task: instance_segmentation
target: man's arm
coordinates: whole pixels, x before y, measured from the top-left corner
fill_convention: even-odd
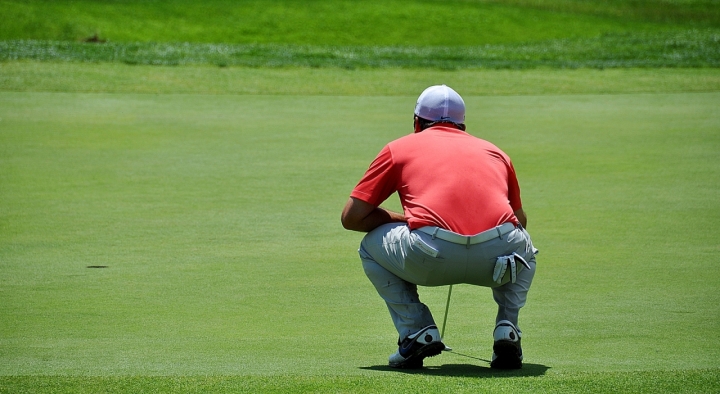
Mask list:
[[[527,228],[527,216],[523,209],[521,208],[515,211],[514,212],[514,213],[516,217],[522,226],[523,228]]]
[[[351,197],[346,204],[341,215],[341,220],[342,224],[345,229],[364,232],[368,232],[383,224],[395,222],[407,222],[403,214],[390,211],[380,207],[376,207],[364,201]]]

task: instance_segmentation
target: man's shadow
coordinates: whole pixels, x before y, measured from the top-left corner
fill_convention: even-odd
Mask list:
[[[474,364],[449,364],[426,366],[420,369],[399,369],[390,367],[387,365],[378,365],[366,367],[360,367],[360,369],[380,371],[390,371],[411,374],[418,374],[438,376],[469,377],[482,377],[486,378],[497,377],[509,377],[516,376],[520,377],[541,376],[545,374],[550,367],[539,364],[524,363],[522,369],[510,370],[503,370],[493,369],[489,367],[490,360],[483,359],[467,355],[453,351],[451,354],[480,361],[487,364],[487,366]]]

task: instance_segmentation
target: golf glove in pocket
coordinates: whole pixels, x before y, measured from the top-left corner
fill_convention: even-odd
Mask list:
[[[506,273],[509,267],[510,271],[510,277],[511,283],[515,283],[517,278],[517,266],[516,259],[527,269],[531,269],[530,265],[519,255],[517,253],[513,253],[513,254],[505,256],[501,256],[497,258],[493,274],[493,279],[496,283],[501,284]]]

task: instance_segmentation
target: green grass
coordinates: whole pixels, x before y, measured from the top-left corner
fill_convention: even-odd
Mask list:
[[[50,1],[21,1],[3,0],[0,4],[0,15],[4,15],[4,23],[0,27],[0,40],[23,39],[75,41],[95,35],[113,42],[180,42],[258,44],[262,43],[336,46],[470,46],[567,38],[591,38],[606,33],[651,32],[702,27],[720,27],[720,13],[715,0],[701,0],[680,3],[656,0],[634,1],[555,1],[551,2],[443,1],[376,0],[359,2],[347,0],[283,1],[256,0],[239,2],[227,0],[216,0],[200,2],[176,0],[138,1],[92,1],[88,0]]]
[[[670,68],[614,69],[581,69],[569,70],[547,69],[515,70],[455,70],[376,68],[351,70],[336,68],[264,68],[193,66],[151,66],[147,65],[62,63],[27,61],[0,62],[0,90],[38,92],[151,93],[286,95],[414,96],[428,86],[440,82],[453,86],[467,95],[518,95],[694,92],[711,92],[720,90],[720,68],[689,69]]]
[[[556,387],[571,392],[633,391],[710,392],[718,390],[719,354],[717,303],[718,270],[709,269],[718,251],[716,229],[697,225],[720,220],[720,185],[719,93],[486,96],[466,95],[469,130],[502,146],[513,158],[520,177],[532,235],[541,251],[537,279],[522,318],[527,367],[521,373],[497,374],[487,369],[494,307],[488,289],[460,286],[454,291],[446,338],[456,352],[429,359],[426,373],[390,372],[384,365],[396,339],[384,306],[362,273],[355,251],[361,235],[341,230],[338,214],[351,188],[384,142],[409,132],[408,116],[417,95],[382,96],[246,95],[2,92],[0,96],[0,307],[0,389],[9,392],[254,391],[382,392],[393,386],[402,391],[553,391]],[[421,293],[438,318],[443,312],[446,288],[428,288]]]
[[[709,392],[720,392],[720,326],[717,261],[720,212],[720,72],[718,68],[720,9],[715,0],[529,0],[432,2],[264,1],[0,1],[0,280],[0,393],[199,392]],[[537,277],[521,318],[526,364],[522,371],[498,372],[488,369],[495,307],[488,288],[454,287],[445,340],[456,350],[428,360],[424,371],[392,371],[385,365],[397,339],[384,305],[362,273],[356,251],[362,234],[341,230],[339,212],[353,186],[383,143],[410,132],[410,112],[421,89],[438,82],[455,87],[467,100],[469,132],[494,142],[510,154],[519,173],[531,234],[540,251]],[[439,319],[444,312],[447,288],[422,288],[421,295]],[[89,45],[78,41],[95,33],[109,42]]]
[[[209,64],[221,66],[288,67],[384,68],[389,67],[454,69],[473,68],[581,68],[676,67],[720,67],[720,30],[689,30],[653,34],[611,35],[585,39],[564,39],[521,44],[505,44],[468,47],[380,47],[346,47],[324,46],[272,45],[143,43],[95,44],[54,41],[33,41],[25,40],[0,42],[0,61],[19,60],[86,62],[118,62],[130,64],[163,65],[188,65]]]
[[[356,2],[347,0],[324,1],[266,0],[235,2],[224,0],[197,2],[175,0],[104,2],[82,0],[25,2],[2,0],[0,10],[5,22],[0,26],[0,61],[25,60],[87,62],[114,62],[161,65],[211,64],[221,66],[280,67],[338,67],[342,68],[389,67],[454,69],[463,68],[533,68],[718,67],[720,61],[720,8],[714,0],[665,1],[661,0],[611,1],[569,1],[519,0],[507,2],[491,1],[412,1],[404,0]],[[81,41],[93,36],[103,42],[87,44]]]
[[[507,377],[508,373],[501,374],[484,371],[479,374],[471,369],[458,368],[448,372],[429,373],[428,380],[418,373],[396,373],[391,377],[327,377],[305,376],[252,377],[211,376],[181,378],[171,377],[81,377],[77,378],[36,376],[7,379],[0,377],[0,388],[13,393],[58,392],[88,393],[109,392],[201,393],[222,392],[304,393],[309,392],[353,393],[360,392],[390,392],[407,390],[418,393],[499,392],[529,393],[546,392],[576,392],[695,393],[714,392],[720,383],[717,370],[704,370],[673,372],[599,373],[582,373],[571,376],[547,377]],[[465,378],[465,374],[473,374],[473,380]]]
[[[720,10],[717,6],[717,1],[711,0],[618,0],[592,1],[561,0],[487,0],[491,3],[507,4],[549,11],[558,11],[586,15],[593,15],[639,21],[655,21],[653,22],[719,26],[720,18]]]

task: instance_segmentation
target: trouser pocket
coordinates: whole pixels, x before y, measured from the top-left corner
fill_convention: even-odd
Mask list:
[[[531,267],[523,257],[516,253],[513,253],[509,255],[497,257],[493,273],[493,279],[496,283],[501,284],[507,282],[506,275],[509,274],[509,280],[511,283],[515,283],[517,279],[517,273],[524,268],[529,270]]]
[[[438,257],[439,253],[438,249],[426,243],[423,239],[418,236],[416,236],[412,242],[412,248],[413,248],[429,256],[434,258]]]

